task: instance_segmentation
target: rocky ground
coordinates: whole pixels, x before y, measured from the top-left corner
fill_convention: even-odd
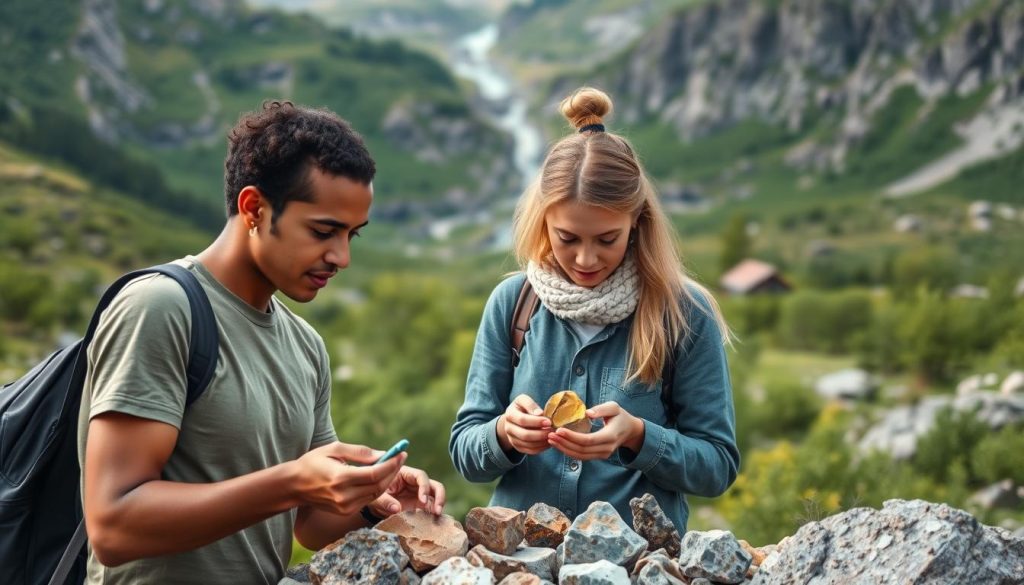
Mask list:
[[[979,583],[1006,585],[1024,583],[1024,539],[1000,528],[983,525],[967,512],[941,504],[920,501],[889,500],[879,509],[857,508],[806,525],[776,545],[754,547],[723,530],[691,531],[681,537],[650,494],[632,500],[633,524],[632,529],[606,502],[596,502],[572,522],[558,510],[541,503],[524,512],[497,507],[475,508],[467,514],[464,526],[449,516],[435,517],[424,512],[406,512],[392,517],[372,528],[358,530],[318,552],[309,564],[291,569],[285,583],[404,585],[463,584],[538,585],[549,584],[576,585],[847,584],[946,584]]]

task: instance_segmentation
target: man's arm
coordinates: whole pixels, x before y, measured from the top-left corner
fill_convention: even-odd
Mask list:
[[[161,472],[176,444],[178,429],[164,423],[109,411],[93,418],[89,425],[84,468],[84,507],[87,532],[94,552],[102,564],[113,567],[138,558],[183,552],[203,546],[295,506],[310,505],[331,510],[334,517],[358,515],[360,508],[379,497],[394,480],[406,456],[402,455],[380,465],[350,466],[343,461],[372,464],[382,453],[365,447],[334,443],[312,450],[301,458],[229,480],[206,484],[191,484],[161,480]]]

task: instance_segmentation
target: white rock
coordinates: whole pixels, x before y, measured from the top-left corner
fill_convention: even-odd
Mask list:
[[[1000,387],[1000,393],[1007,396],[1018,393],[1024,392],[1024,371],[1017,370],[1011,373],[1005,378]]]

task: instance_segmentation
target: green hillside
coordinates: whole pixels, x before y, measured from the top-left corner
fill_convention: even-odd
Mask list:
[[[347,30],[330,29],[311,16],[252,10],[238,1],[209,6],[187,2],[148,3],[141,1],[84,3],[67,0],[45,3],[12,0],[0,6],[0,66],[6,72],[0,82],[0,132],[9,139],[35,133],[54,115],[66,116],[80,133],[87,116],[95,134],[107,142],[119,144],[136,159],[149,162],[163,172],[170,190],[189,192],[213,210],[219,209],[225,134],[241,112],[252,110],[267,98],[284,98],[308,105],[328,107],[347,119],[364,135],[379,164],[380,174],[375,186],[381,202],[403,200],[437,201],[456,188],[479,200],[507,193],[514,172],[505,163],[506,139],[471,113],[461,89],[446,68],[433,58],[392,41],[374,41],[357,37]],[[49,141],[35,150],[52,155]]]
[[[0,142],[0,182],[4,183],[0,206],[0,322],[0,361],[1,379],[7,381],[51,350],[56,339],[65,331],[80,335],[102,288],[124,271],[166,261],[200,249],[211,236],[174,215],[153,209],[135,199],[99,186],[64,166],[45,163],[34,157]]]

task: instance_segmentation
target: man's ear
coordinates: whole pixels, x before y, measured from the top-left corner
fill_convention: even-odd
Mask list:
[[[244,225],[248,227],[253,225],[260,226],[263,214],[262,211],[266,204],[261,192],[257,187],[250,185],[243,188],[240,192],[237,201],[239,216],[243,219]]]

